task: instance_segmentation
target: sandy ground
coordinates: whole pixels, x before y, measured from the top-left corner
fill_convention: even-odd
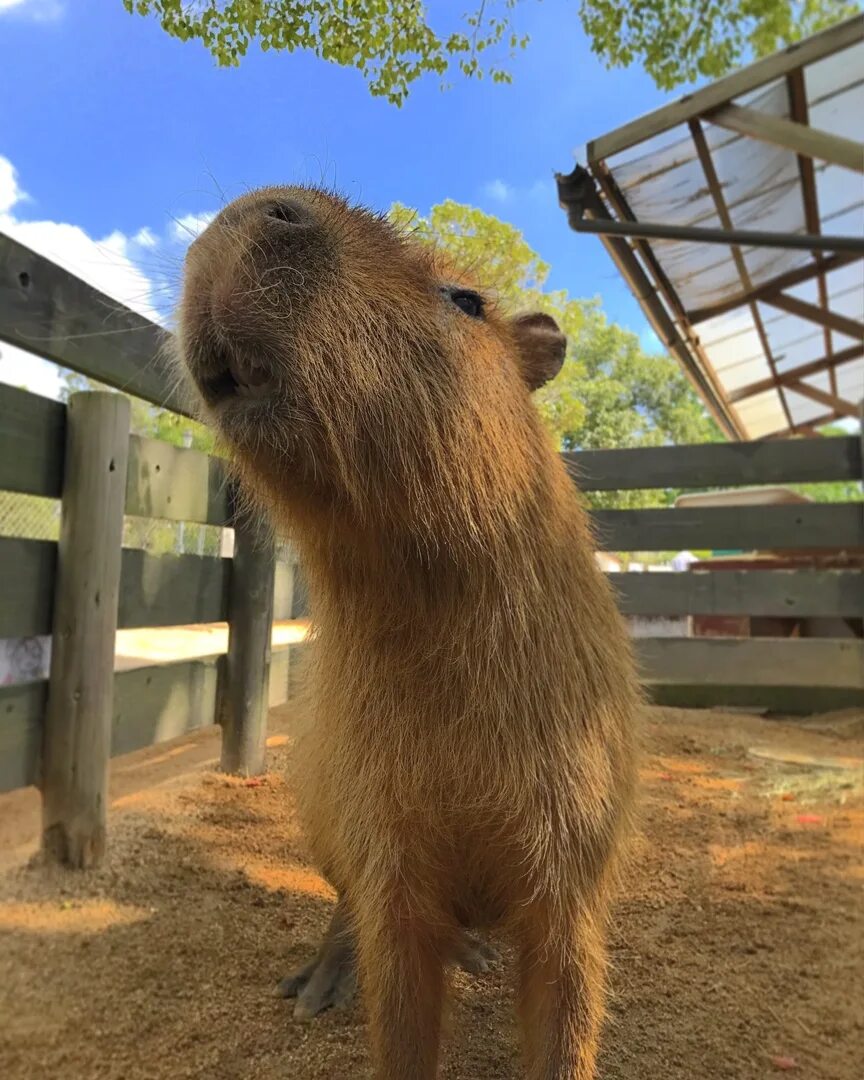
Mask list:
[[[331,903],[329,891],[304,861],[289,794],[279,773],[291,746],[289,714],[273,715],[269,776],[243,782],[213,773],[219,740],[214,730],[120,759],[112,769],[111,853],[105,868],[91,875],[63,873],[32,860],[38,828],[38,800],[32,790],[0,798],[0,1071],[5,1080],[46,1078],[156,1080],[179,1077],[350,1080],[368,1075],[362,1007],[327,1014],[313,1023],[297,1024],[272,988],[282,974],[308,956],[326,923]],[[784,1074],[809,1080],[858,1080],[864,1058],[864,859],[864,710],[794,724],[739,715],[666,709],[648,714],[642,828],[612,934],[613,992],[600,1073],[605,1080],[752,1080]],[[506,948],[502,962],[486,977],[456,976],[442,1072],[448,1080],[513,1080],[520,1075],[511,1004],[511,966]]]

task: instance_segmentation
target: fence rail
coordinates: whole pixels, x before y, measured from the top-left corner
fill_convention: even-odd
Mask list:
[[[215,723],[223,726],[223,764],[245,772],[261,767],[265,706],[289,699],[302,645],[270,652],[270,620],[296,615],[304,585],[291,562],[273,562],[273,548],[235,515],[227,465],[216,457],[133,435],[130,439],[121,510],[127,517],[236,528],[235,559],[184,554],[158,556],[126,548],[120,554],[117,628],[229,623],[228,654],[107,674],[111,754],[125,753]],[[16,243],[0,236],[0,337],[141,398],[182,411],[182,402],[166,395],[163,331]],[[797,711],[864,702],[864,642],[859,639],[676,639],[638,638],[636,648],[647,684],[657,701],[694,705],[760,705]],[[853,437],[601,451],[565,455],[566,464],[583,489],[599,491],[755,485],[858,480],[862,477],[861,441]],[[613,551],[708,549],[864,553],[864,502],[825,504],[596,511],[592,520],[600,548]],[[803,616],[849,622],[864,615],[864,577],[850,558],[847,568],[610,575],[624,613],[631,616]],[[79,480],[67,467],[67,407],[12,387],[0,386],[0,492],[63,500],[67,517],[70,491]],[[0,537],[0,639],[57,634],[56,592],[69,552],[53,541]],[[0,688],[0,791],[41,782],[49,695],[48,681]]]

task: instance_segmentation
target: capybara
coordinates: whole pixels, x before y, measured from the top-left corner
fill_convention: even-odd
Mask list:
[[[605,981],[604,925],[634,790],[633,716],[640,700],[626,631],[596,560],[585,510],[531,400],[531,393],[559,372],[567,341],[548,314],[507,315],[472,275],[378,216],[315,187],[263,188],[226,206],[188,250],[178,336],[179,352],[206,416],[232,449],[241,483],[298,548],[308,583],[314,632],[309,678],[309,718],[298,797],[313,856],[340,896],[332,925],[316,959],[281,985],[306,1017],[350,995],[355,958],[369,1017],[375,1075],[383,1080],[425,1080],[436,1076],[447,963],[482,967],[487,953],[466,931],[497,926],[511,938],[519,955],[519,1006],[528,1074],[535,1080],[588,1080],[594,1076]]]

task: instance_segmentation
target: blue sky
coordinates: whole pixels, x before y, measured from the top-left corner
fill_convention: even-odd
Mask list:
[[[442,92],[434,75],[420,81],[401,110],[370,96],[361,75],[302,54],[264,54],[254,47],[239,69],[219,69],[201,45],[170,40],[152,19],[128,16],[120,0],[0,0],[0,102],[0,226],[25,242],[52,251],[85,274],[99,259],[85,244],[94,241],[115,272],[90,275],[101,286],[164,308],[163,278],[175,278],[187,233],[175,221],[214,212],[221,205],[220,187],[229,197],[258,184],[323,180],[380,209],[397,200],[424,211],[446,197],[470,203],[515,224],[552,268],[549,284],[578,296],[600,295],[609,316],[651,340],[639,308],[595,237],[574,235],[556,202],[553,172],[570,169],[578,146],[666,100],[639,68],[608,73],[593,56],[579,26],[574,0],[525,1],[516,7],[517,28],[532,35],[532,45],[512,62],[512,87],[454,79],[452,89]],[[431,2],[432,22],[451,28],[464,4]]]

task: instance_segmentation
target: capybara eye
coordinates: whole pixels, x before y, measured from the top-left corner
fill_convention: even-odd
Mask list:
[[[482,297],[473,291],[465,290],[455,290],[450,293],[451,301],[466,314],[473,318],[479,318],[483,317],[484,305]]]

